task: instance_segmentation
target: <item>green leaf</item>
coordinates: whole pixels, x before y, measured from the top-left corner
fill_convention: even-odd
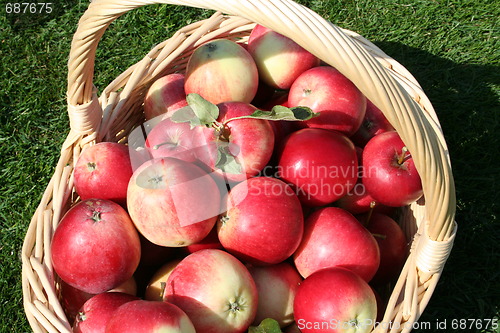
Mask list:
[[[277,321],[271,318],[266,318],[258,325],[260,326],[251,326],[248,331],[248,333],[282,333],[282,332],[279,325]]]
[[[233,155],[229,152],[229,143],[222,141],[218,141],[217,146],[218,151],[217,160],[215,164],[215,167],[227,173],[234,174],[242,174],[242,168],[240,164]]]
[[[312,111],[309,107],[301,106],[294,107],[290,108],[280,105],[275,105],[271,111],[258,110],[254,111],[251,115],[232,118],[226,121],[226,123],[233,120],[242,119],[247,119],[251,118],[256,119],[260,119],[274,121],[284,120],[285,121],[304,121],[319,116],[319,114]]]
[[[178,123],[189,122],[192,129],[195,125],[196,126],[200,125],[199,121],[196,115],[191,107],[187,106],[186,106],[175,111],[172,115],[170,119],[172,121],[176,123]]]
[[[219,110],[217,106],[210,102],[206,100],[200,95],[195,93],[192,93],[187,95],[186,99],[188,104],[192,109],[194,113],[197,117],[201,125],[211,126],[215,122],[216,122],[219,115]]]

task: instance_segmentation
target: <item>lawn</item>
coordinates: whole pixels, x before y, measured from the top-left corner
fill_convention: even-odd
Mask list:
[[[452,320],[471,320],[473,327],[461,331],[483,331],[474,327],[491,319],[500,320],[500,248],[499,197],[500,163],[499,155],[500,81],[500,4],[489,0],[338,0],[332,1],[300,0],[306,5],[337,25],[357,32],[370,40],[403,65],[415,76],[432,102],[440,119],[450,152],[456,185],[458,232],[454,247],[438,286],[420,322],[430,322],[432,330],[415,328],[414,332],[451,331]],[[20,249],[29,223],[56,164],[60,148],[69,128],[65,104],[67,61],[72,35],[88,1],[62,0],[52,4],[54,10],[49,14],[7,14],[6,4],[0,8],[0,230],[0,332],[30,332],[22,305]],[[207,16],[209,12],[164,5],[156,5],[142,8],[125,15],[111,26],[98,47],[95,84],[100,91],[116,76],[143,57],[152,47],[186,24]],[[447,324],[447,330],[438,330],[438,322]]]

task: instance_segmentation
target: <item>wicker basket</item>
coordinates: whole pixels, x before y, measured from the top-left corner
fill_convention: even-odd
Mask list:
[[[74,192],[72,172],[74,164],[82,149],[99,141],[126,141],[128,133],[143,121],[142,104],[145,93],[154,80],[166,74],[185,70],[188,55],[200,44],[215,38],[228,38],[244,44],[256,22],[289,37],[327,63],[337,68],[360,88],[363,93],[380,108],[397,131],[411,152],[423,183],[424,198],[404,209],[400,222],[412,243],[410,254],[388,302],[383,321],[376,331],[409,332],[424,310],[436,286],[451,249],[456,231],[455,215],[455,189],[447,147],[438,119],[431,104],[412,75],[403,67],[370,42],[357,34],[340,28],[326,21],[309,9],[287,0],[94,0],[82,17],[72,42],[69,63],[67,100],[70,123],[70,130],[61,150],[60,159],[29,226],[22,250],[22,274],[24,305],[27,318],[34,332],[71,332],[71,327],[58,298],[59,287],[50,260],[50,241],[57,224],[64,213],[78,198]],[[93,83],[95,53],[99,41],[109,24],[123,14],[138,7],[154,3],[167,3],[216,10],[215,14],[208,19],[188,25],[154,48],[140,61],[129,68],[106,87],[99,97]]]

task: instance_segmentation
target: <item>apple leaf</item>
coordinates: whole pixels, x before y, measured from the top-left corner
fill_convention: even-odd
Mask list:
[[[196,126],[200,125],[200,123],[196,115],[193,110],[190,106],[187,106],[182,108],[175,111],[172,115],[170,119],[173,122],[178,123],[189,122],[191,126],[191,129],[195,127]]]
[[[278,323],[276,320],[269,318],[265,318],[267,319],[262,320],[259,326],[251,326],[248,331],[248,333],[282,333],[282,332]]]
[[[212,123],[216,122],[219,115],[219,111],[218,107],[214,104],[206,100],[198,94],[194,93],[189,93],[186,98],[188,105],[191,107],[202,125],[210,126]]]
[[[171,118],[172,121],[177,123],[186,122],[190,123],[191,128],[202,125],[209,127],[214,127],[215,124],[217,124],[217,119],[219,115],[219,111],[218,107],[214,104],[206,100],[200,95],[195,93],[192,93],[187,95],[186,99],[189,105],[180,109],[174,112]]]
[[[319,114],[312,111],[309,107],[301,106],[294,107],[290,108],[280,105],[276,105],[270,110],[272,111],[258,110],[254,111],[251,115],[237,117],[226,120],[226,123],[233,120],[249,118],[276,121],[282,120],[287,121],[304,121],[319,116]]]
[[[271,111],[256,110],[251,116],[252,117],[262,119],[274,120],[297,121],[301,121],[308,120],[319,115],[319,114],[314,112],[308,107],[303,107],[301,106],[289,108],[281,105],[275,105]]]
[[[229,143],[222,141],[218,141],[217,146],[217,161],[216,159],[215,167],[227,173],[234,174],[242,174],[242,167],[236,159],[229,150]]]

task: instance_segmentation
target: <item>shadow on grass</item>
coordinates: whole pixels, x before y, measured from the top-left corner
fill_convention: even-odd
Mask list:
[[[438,287],[419,322],[433,322],[433,329],[437,330],[436,321],[446,321],[451,330],[452,320],[468,319],[483,320],[467,322],[467,331],[481,331],[477,325],[482,323],[484,329],[488,319],[498,318],[500,309],[500,258],[499,205],[498,182],[500,173],[498,153],[500,142],[499,132],[500,104],[499,100],[500,66],[463,63],[457,63],[422,50],[391,42],[375,42],[381,49],[402,64],[412,73],[423,88],[438,114],[450,152],[457,193],[457,209],[456,220],[459,227],[453,250],[448,260]]]

